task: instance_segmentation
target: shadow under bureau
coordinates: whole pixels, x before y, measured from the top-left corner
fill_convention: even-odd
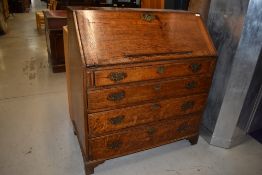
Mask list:
[[[207,98],[216,61],[216,52],[200,16],[194,13],[156,10],[108,9],[100,9],[93,10],[69,10],[68,19],[68,58],[66,62],[67,66],[69,87],[71,116],[81,147],[87,175],[92,174],[95,167],[106,160],[159,146],[183,139],[187,139],[193,144],[197,143],[199,132],[199,126]]]

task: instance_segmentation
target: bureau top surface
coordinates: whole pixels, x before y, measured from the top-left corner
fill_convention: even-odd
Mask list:
[[[199,15],[187,12],[171,11],[155,11],[143,9],[141,10],[77,10],[74,12],[76,17],[75,23],[77,27],[79,45],[82,55],[87,66],[98,66],[135,63],[154,61],[171,60],[181,58],[189,58],[207,56],[215,56],[216,52],[208,33]]]
[[[46,18],[67,18],[67,11],[65,10],[48,10],[44,11],[44,12],[46,16]]]

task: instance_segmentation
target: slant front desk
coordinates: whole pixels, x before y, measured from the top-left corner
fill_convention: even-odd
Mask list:
[[[209,90],[216,61],[216,52],[206,29],[199,15],[191,13],[171,11],[118,9],[114,10],[96,8],[96,10],[79,10],[69,11],[68,22],[68,61],[70,92],[72,118],[81,147],[87,175],[92,174],[95,167],[106,160],[156,147],[183,139],[189,140],[192,144],[196,144],[199,136],[199,126]]]

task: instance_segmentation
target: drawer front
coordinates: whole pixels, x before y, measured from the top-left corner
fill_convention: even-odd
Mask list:
[[[182,79],[173,80],[142,84],[138,85],[129,85],[131,86],[125,85],[119,86],[106,89],[101,89],[88,91],[88,111],[98,111],[102,109],[109,109],[122,106],[124,105],[133,104],[139,103],[151,100],[162,99],[174,97],[179,97],[208,92],[211,81],[211,77],[196,77],[192,78]]]
[[[199,115],[195,115],[190,117],[182,119],[177,120],[173,120],[162,122],[156,124],[134,128],[118,133],[96,138],[89,140],[89,145],[90,151],[89,153],[92,160],[107,159],[120,156],[158,146],[164,144],[169,143],[176,140],[186,138],[198,133],[200,119]]]
[[[141,124],[143,124],[159,120],[170,118],[174,119],[177,118],[181,118],[181,116],[192,113],[199,112],[203,110],[206,102],[207,94],[200,94],[202,95],[197,95],[180,98],[174,98],[166,100],[159,101],[159,102],[140,105],[108,111],[89,114],[88,117],[89,134],[92,136],[96,136],[104,134],[111,131],[114,131],[125,128]]]
[[[170,64],[154,65],[135,67],[122,68],[107,70],[101,70],[95,71],[95,85],[98,86],[112,85],[114,84],[132,82],[164,78],[177,77],[194,75],[203,74],[209,74],[211,75],[213,71],[213,65],[215,61],[210,59],[206,60],[196,61],[186,61]]]

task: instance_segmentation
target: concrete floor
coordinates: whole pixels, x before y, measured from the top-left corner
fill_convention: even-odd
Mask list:
[[[64,73],[53,74],[48,66],[45,37],[43,32],[39,34],[35,28],[35,21],[34,12],[26,14],[17,14],[9,19],[9,33],[4,36],[0,36],[0,143],[0,175],[84,175],[83,164],[79,146],[76,137],[74,136],[68,113],[66,90],[66,82]],[[251,138],[241,145],[228,150],[215,147],[209,145],[200,137],[198,145],[192,146],[186,141],[181,141],[154,149],[123,157],[107,161],[95,169],[95,175],[212,175],[262,175],[262,145]],[[38,0],[32,4],[37,8],[42,7]]]

